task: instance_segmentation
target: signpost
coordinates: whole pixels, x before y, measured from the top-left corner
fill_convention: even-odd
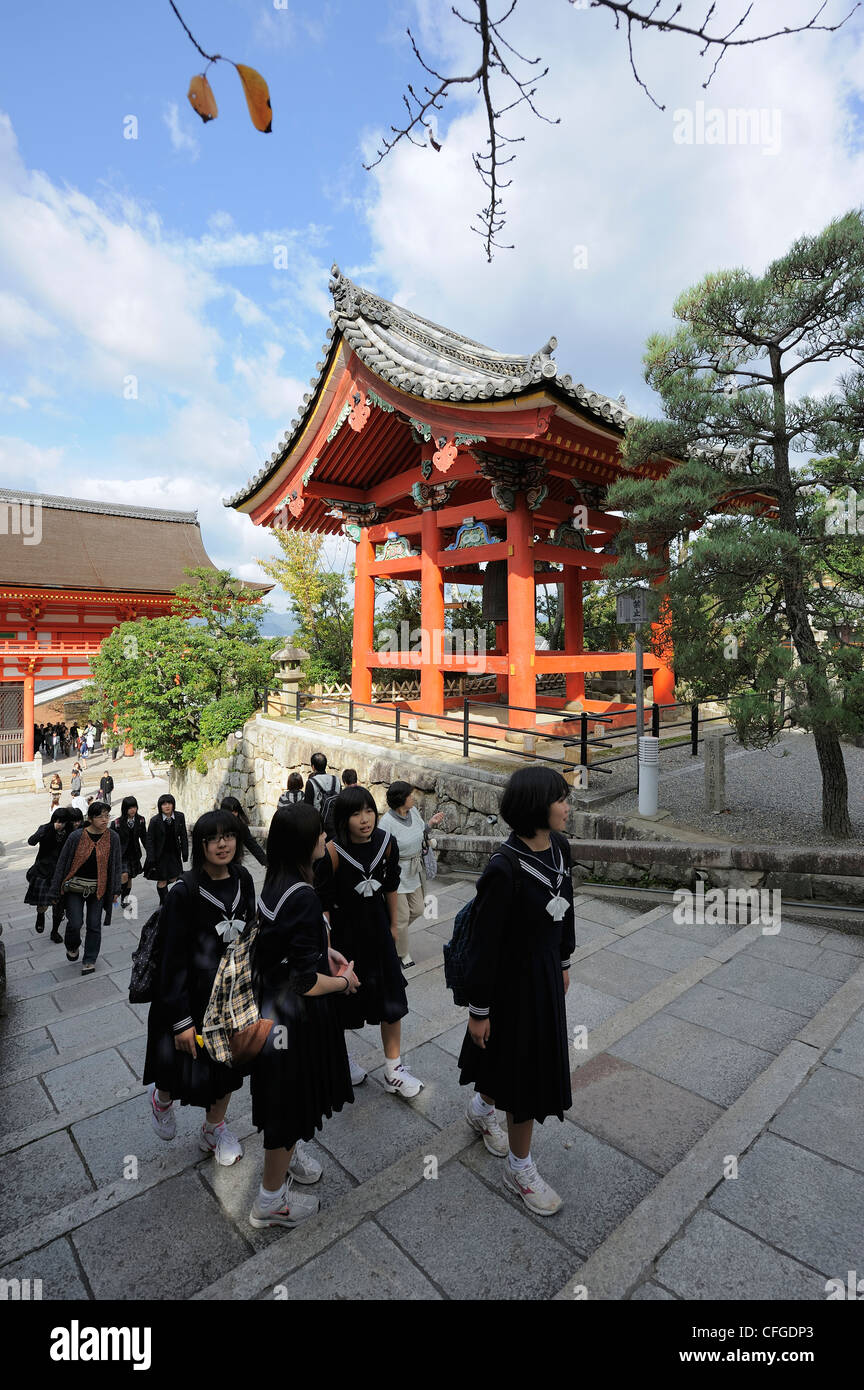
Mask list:
[[[644,729],[644,652],[641,631],[643,623],[651,621],[652,615],[650,609],[653,596],[651,589],[636,588],[618,596],[616,602],[616,620],[621,625],[632,626],[635,630],[636,664],[635,682],[636,688],[637,789],[639,785],[639,770],[640,752]]]

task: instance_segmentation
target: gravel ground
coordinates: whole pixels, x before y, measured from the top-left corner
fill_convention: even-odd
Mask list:
[[[726,739],[726,812],[715,814],[704,811],[704,765],[701,745],[699,758],[692,757],[689,746],[660,751],[659,807],[671,813],[673,824],[742,843],[783,843],[805,845],[836,843],[821,828],[821,776],[813,740],[805,731],[789,730],[768,750],[744,750],[733,737]],[[847,845],[860,844],[864,830],[864,749],[842,745],[849,786],[849,812],[853,827],[853,840],[838,842]],[[636,792],[623,790],[635,782],[635,760],[617,764],[609,778],[600,772],[591,777],[592,791],[622,786],[622,795],[601,809],[608,814],[625,817],[638,809]]]

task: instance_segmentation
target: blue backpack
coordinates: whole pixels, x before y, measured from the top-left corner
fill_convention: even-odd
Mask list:
[[[453,995],[454,1004],[460,1007],[466,1007],[471,1003],[467,990],[467,976],[471,945],[474,910],[477,900],[476,895],[466,902],[455,916],[451,940],[443,945],[445,984]],[[503,844],[491,855],[503,854],[515,868],[514,878],[517,892],[520,880],[518,855]]]

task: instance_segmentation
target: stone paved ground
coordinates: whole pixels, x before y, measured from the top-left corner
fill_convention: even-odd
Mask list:
[[[229,1118],[247,1148],[241,1164],[219,1170],[196,1149],[197,1112],[181,1111],[176,1141],[163,1144],[150,1128],[141,1076],[147,1007],[128,1005],[126,992],[136,924],[118,920],[106,930],[97,974],[84,981],[59,947],[32,932],[33,912],[21,902],[31,851],[23,841],[45,810],[33,795],[0,801],[0,908],[9,969],[8,1017],[0,1023],[0,1278],[41,1278],[44,1298],[541,1299],[714,1299],[825,1300],[825,1281],[864,1266],[864,939],[785,920],[778,936],[744,928],[676,926],[666,907],[641,914],[607,901],[580,896],[568,1015],[573,1030],[587,1029],[587,1047],[573,1046],[574,1102],[563,1125],[552,1119],[536,1132],[534,1155],[567,1204],[553,1219],[535,1218],[501,1190],[500,1167],[465,1124],[455,1062],[465,1025],[444,987],[440,948],[471,883],[437,880],[438,918],[415,929],[404,1054],[427,1088],[410,1104],[383,1092],[377,1030],[365,1029],[350,1040],[355,1055],[371,1072],[352,1106],[328,1123],[315,1150],[325,1165],[320,1216],[296,1232],[255,1231],[246,1220],[260,1172],[261,1143],[251,1126],[248,1086],[233,1099]],[[157,902],[153,885],[142,886],[139,923]],[[134,787],[144,807],[161,787],[151,781]]]

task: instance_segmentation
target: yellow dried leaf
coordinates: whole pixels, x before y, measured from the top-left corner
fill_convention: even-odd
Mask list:
[[[206,76],[199,74],[191,79],[188,95],[189,101],[204,123],[218,116],[218,109],[215,98]]]
[[[256,129],[264,133],[270,133],[272,129],[272,112],[267,82],[255,69],[242,64],[235,64],[243,86],[251,119]]]

